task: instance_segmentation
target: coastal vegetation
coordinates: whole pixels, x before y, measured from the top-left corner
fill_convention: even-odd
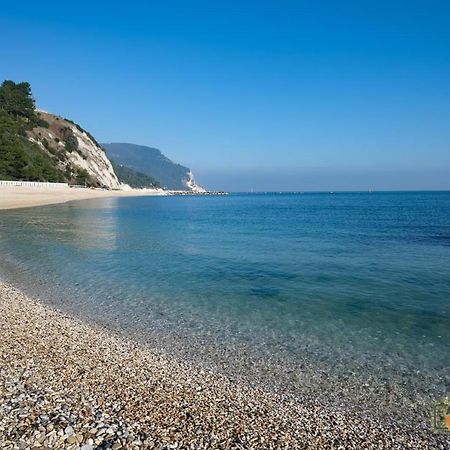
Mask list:
[[[113,161],[112,160],[112,164],[115,172],[120,182],[127,184],[133,188],[161,188],[160,183],[152,177],[140,172],[134,170],[130,168],[123,165],[118,164]]]
[[[37,144],[28,138],[27,133],[37,126],[47,127],[48,123],[37,115],[29,83],[24,82],[16,84],[12,81],[6,80],[0,87],[0,179],[13,180],[18,179],[34,181],[49,181],[56,182],[65,180],[63,173],[55,167],[51,156],[41,150]]]
[[[88,186],[118,188],[119,184],[110,162],[97,142],[90,134],[73,121],[44,112],[36,110],[35,103],[30,84],[26,82],[16,83],[10,80],[5,80],[0,87],[0,179],[51,182],[66,182],[70,184],[84,184]],[[85,142],[82,147],[79,141],[80,137]],[[94,159],[96,164],[91,164]]]

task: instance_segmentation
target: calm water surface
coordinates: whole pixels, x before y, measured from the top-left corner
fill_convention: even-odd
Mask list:
[[[427,414],[432,400],[450,393],[450,192],[421,193],[372,193],[231,195],[226,197],[153,197],[100,199],[43,207],[0,212],[0,275],[63,309],[150,344],[154,349],[161,349],[232,376],[265,383],[272,388],[286,390],[300,396],[312,396],[337,405],[355,405],[387,412],[412,407]]]

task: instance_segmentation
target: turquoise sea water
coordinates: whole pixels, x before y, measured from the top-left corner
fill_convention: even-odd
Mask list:
[[[72,314],[76,314],[179,357],[235,377],[266,384],[269,388],[291,392],[301,397],[313,397],[340,407],[350,406],[390,413],[410,408],[426,416],[433,400],[450,392],[450,192],[408,193],[263,194],[210,197],[144,197],[101,199],[10,211],[0,211],[0,276]]]

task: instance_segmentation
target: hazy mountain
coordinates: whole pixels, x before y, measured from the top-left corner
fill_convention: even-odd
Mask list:
[[[158,181],[163,188],[178,190],[182,190],[203,191],[202,187],[196,184],[192,173],[189,168],[173,162],[161,153],[161,151],[155,148],[139,145],[127,143],[103,143],[102,146],[106,151],[109,158],[119,165],[127,167],[144,174]]]
[[[159,188],[160,184],[158,181],[151,177],[140,172],[135,171],[128,167],[118,164],[113,161],[111,161],[115,172],[120,182],[129,185],[130,187],[139,189],[144,188]]]

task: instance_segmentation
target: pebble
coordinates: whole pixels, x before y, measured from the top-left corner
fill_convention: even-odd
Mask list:
[[[281,393],[274,393],[210,371],[200,370],[171,356],[154,352],[139,344],[119,338],[101,329],[83,323],[28,297],[10,285],[0,282],[0,446],[1,450],[58,449],[72,450],[211,449],[235,450],[316,449],[445,449],[448,443],[447,437],[433,434],[428,425],[408,428],[392,420],[360,416],[352,406],[335,410],[306,397],[301,399]]]

